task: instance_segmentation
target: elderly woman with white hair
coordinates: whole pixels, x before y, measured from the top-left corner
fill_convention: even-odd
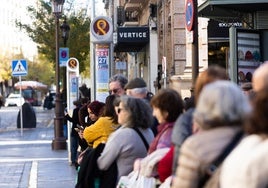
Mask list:
[[[178,166],[175,177],[174,176],[172,187],[175,188],[179,187],[182,188],[186,187],[189,188],[202,187],[207,183],[203,181],[208,171],[210,171],[211,164],[222,152],[237,135],[241,135],[243,121],[247,115],[251,112],[251,107],[248,100],[245,96],[240,88],[236,84],[229,81],[216,81],[204,87],[200,95],[194,114],[194,126],[198,128],[198,132],[195,134],[187,138],[185,142],[183,143],[178,161]]]

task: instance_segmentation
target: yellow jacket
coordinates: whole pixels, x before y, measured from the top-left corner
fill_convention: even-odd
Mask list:
[[[95,148],[101,143],[105,143],[107,140],[110,134],[118,128],[120,126],[117,124],[113,123],[111,117],[100,117],[96,122],[88,127],[85,128],[83,135],[84,138],[90,145],[93,144],[93,148]]]

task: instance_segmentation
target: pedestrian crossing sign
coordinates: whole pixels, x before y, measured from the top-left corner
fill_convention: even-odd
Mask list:
[[[12,63],[12,76],[26,76],[28,72],[27,61],[25,60],[13,60]]]

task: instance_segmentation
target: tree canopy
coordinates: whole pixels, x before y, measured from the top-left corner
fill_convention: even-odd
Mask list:
[[[56,53],[55,36],[55,18],[52,11],[51,3],[43,0],[39,0],[38,3],[39,6],[36,7],[32,6],[27,7],[28,14],[32,20],[32,24],[26,24],[21,21],[17,21],[16,24],[20,29],[25,31],[28,35],[37,45],[39,56],[42,56],[47,62],[52,64],[55,66]],[[90,36],[89,31],[90,23],[90,19],[84,12],[86,11],[82,9],[77,12],[76,11],[68,12],[68,15],[62,15],[59,21],[61,26],[65,18],[70,27],[70,31],[69,36],[66,47],[70,48],[69,49],[69,56],[77,58],[79,61],[79,68],[80,72],[85,71],[89,65],[90,43]],[[61,37],[61,32],[60,30],[59,41],[59,46],[64,47],[63,41]]]

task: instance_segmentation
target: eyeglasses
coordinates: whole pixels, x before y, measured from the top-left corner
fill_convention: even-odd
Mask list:
[[[121,89],[119,88],[115,89],[109,90],[109,94],[115,94]]]

